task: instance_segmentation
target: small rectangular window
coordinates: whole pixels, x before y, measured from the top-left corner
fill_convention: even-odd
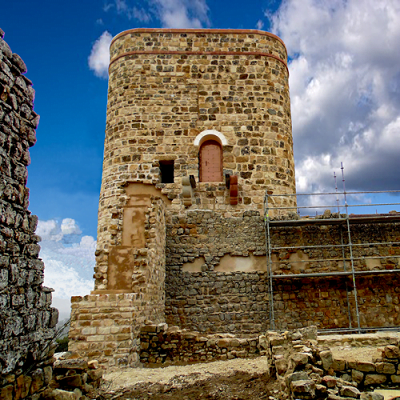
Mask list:
[[[174,160],[162,160],[164,161],[159,161],[161,183],[174,183]]]

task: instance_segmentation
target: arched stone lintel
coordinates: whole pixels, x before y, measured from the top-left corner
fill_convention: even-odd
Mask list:
[[[227,140],[223,134],[215,130],[205,130],[196,136],[194,143],[195,146],[199,146],[206,140],[215,140],[219,142],[222,146],[227,145],[228,145],[228,141]]]

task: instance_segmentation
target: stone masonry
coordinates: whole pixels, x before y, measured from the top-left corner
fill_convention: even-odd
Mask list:
[[[38,219],[28,211],[29,191],[26,187],[27,175],[27,167],[30,163],[29,148],[36,143],[36,130],[40,117],[33,111],[34,93],[32,82],[23,74],[28,70],[21,58],[11,50],[3,38],[4,32],[0,30],[0,258],[0,398],[6,400],[28,398],[37,399],[41,390],[50,382],[52,375],[52,352],[49,345],[54,335],[59,312],[50,306],[52,289],[43,286],[44,263],[38,258],[40,237],[34,234]]]

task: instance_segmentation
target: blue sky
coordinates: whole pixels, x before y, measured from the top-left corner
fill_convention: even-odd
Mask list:
[[[399,189],[400,148],[400,3],[396,0],[287,0],[281,1],[253,0],[245,2],[236,0],[83,0],[70,2],[14,0],[2,2],[0,26],[5,32],[5,39],[13,51],[21,56],[28,68],[27,77],[32,80],[36,92],[35,111],[42,116],[37,132],[38,143],[31,149],[32,163],[29,167],[30,210],[40,218],[39,233],[43,238],[41,255],[46,263],[46,284],[56,288],[55,298],[68,298],[71,294],[87,294],[91,289],[97,222],[97,210],[101,176],[107,95],[108,46],[112,37],[124,30],[139,27],[264,29],[279,35],[286,43],[290,57],[289,67],[296,175],[298,191],[334,191],[333,171],[340,174],[340,162],[344,161],[347,190],[370,190]],[[57,282],[60,276],[68,277],[68,290]],[[379,200],[398,201],[395,197],[379,196]]]

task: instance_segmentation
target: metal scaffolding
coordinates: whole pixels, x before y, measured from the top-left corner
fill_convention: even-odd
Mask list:
[[[400,202],[388,203],[348,204],[347,196],[373,195],[378,194],[400,194],[400,190],[360,192],[346,192],[344,187],[343,192],[327,193],[276,194],[266,193],[264,201],[264,216],[266,245],[269,303],[269,313],[270,329],[275,330],[274,284],[276,280],[328,277],[351,277],[353,289],[349,290],[347,280],[345,281],[349,326],[347,327],[330,329],[320,331],[339,332],[346,332],[355,331],[359,333],[376,329],[376,327],[361,327],[360,318],[356,276],[362,276],[380,274],[398,274],[400,269],[370,270],[355,270],[355,262],[366,257],[354,257],[354,248],[377,246],[400,246],[400,241],[389,241],[357,243],[352,243],[352,226],[363,224],[370,224],[400,222],[400,213],[376,214],[348,214],[349,207],[364,207],[399,206]],[[272,260],[273,252],[301,250],[306,249],[334,249],[341,250],[342,257],[309,259],[294,261],[298,263],[329,262],[343,263],[343,271],[317,272],[284,273],[278,274],[274,273],[273,264],[282,262]],[[325,226],[337,225],[340,233],[340,241],[336,244],[325,244],[286,246],[273,246],[271,231],[277,227]],[[275,198],[279,198],[277,203],[290,204],[289,199],[294,200],[291,204],[297,204],[302,195],[310,198],[314,196],[329,197],[336,196],[336,205],[275,206]],[[299,217],[301,210],[312,210],[322,209],[330,211],[324,216]],[[380,254],[374,257],[368,256],[368,259],[379,260],[387,258],[400,258],[400,254],[387,256]],[[354,299],[354,307],[352,308],[350,302],[351,291]],[[352,322],[352,310],[355,311],[356,320]],[[379,328],[382,329],[396,329],[400,326]],[[343,203],[340,205],[339,196],[343,196]],[[330,210],[337,209],[336,213]]]

